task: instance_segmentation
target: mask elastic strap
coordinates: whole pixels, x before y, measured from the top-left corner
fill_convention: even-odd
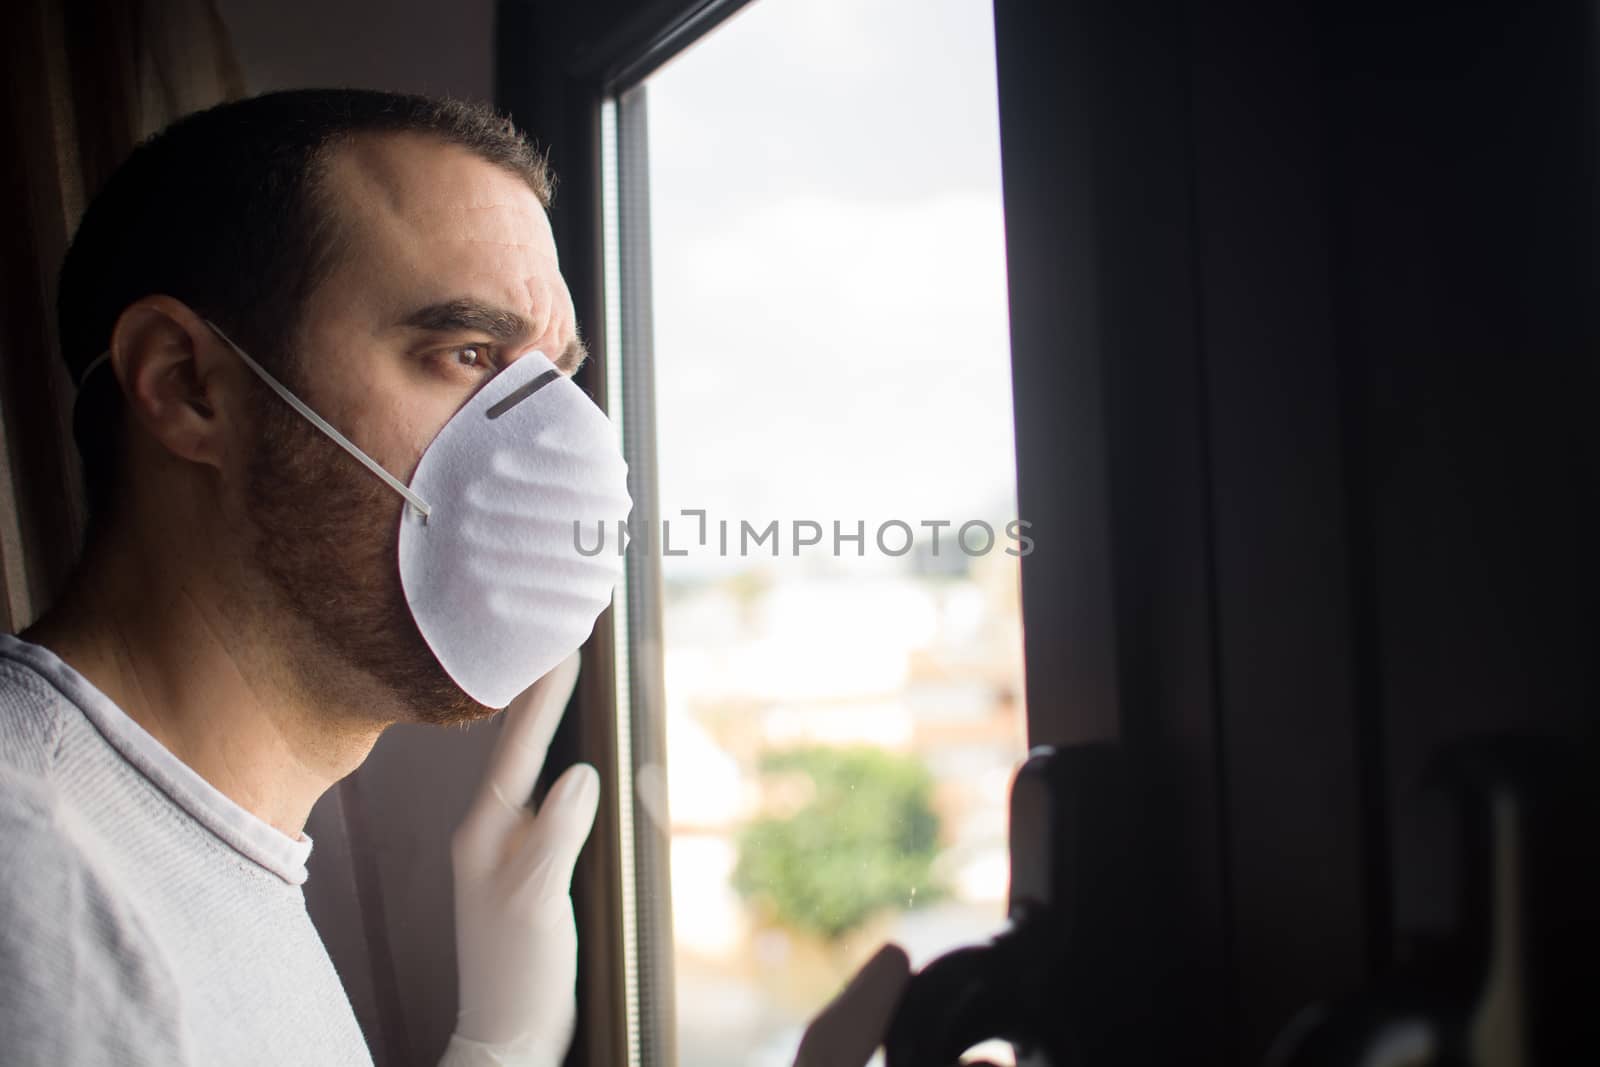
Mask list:
[[[108,349],[95,358],[85,369],[79,378],[77,388],[81,391],[89,378],[97,369],[108,361],[110,357],[110,353]]]
[[[240,348],[213,322],[205,320],[207,324],[241,359],[257,375],[280,397],[316,427],[402,496],[425,523],[432,509],[424,500],[396,478],[303,402]]]

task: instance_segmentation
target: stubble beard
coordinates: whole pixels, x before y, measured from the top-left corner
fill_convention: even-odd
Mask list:
[[[473,700],[448,676],[418,629],[407,602],[397,563],[401,502],[395,492],[263,387],[256,451],[249,468],[248,507],[258,535],[254,560],[295,618],[283,629],[291,634],[290,667],[306,691],[380,719],[456,726],[494,715],[499,711]],[[392,702],[392,708],[370,707],[375,697]]]

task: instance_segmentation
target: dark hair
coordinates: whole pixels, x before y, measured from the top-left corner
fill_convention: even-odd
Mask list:
[[[143,296],[162,293],[180,300],[217,323],[268,367],[281,371],[306,299],[327,275],[335,260],[338,205],[326,197],[322,181],[331,150],[355,137],[374,133],[422,133],[462,147],[523,177],[547,207],[553,186],[543,158],[511,122],[480,106],[411,95],[352,89],[315,89],[271,93],[223,104],[184,117],[135,148],[89,205],[64,260],[57,289],[61,354],[79,390],[72,428],[81,455],[91,516],[101,519],[114,503],[122,414],[121,390],[107,368],[84,376],[107,347],[121,311]]]

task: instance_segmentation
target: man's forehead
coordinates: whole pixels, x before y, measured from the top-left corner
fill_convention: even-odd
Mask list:
[[[507,168],[487,160],[467,148],[428,135],[412,133],[382,133],[357,136],[333,151],[329,156],[324,190],[340,215],[368,233],[348,236],[468,242],[493,241],[506,245],[523,245],[536,254],[555,256],[554,239],[544,206],[526,180]]]
[[[566,301],[552,234],[542,203],[522,177],[463,148],[412,133],[362,137],[341,148],[330,160],[325,190],[338,217],[340,255],[334,287],[384,318],[448,296],[471,295],[485,303],[502,306],[534,320],[547,320]]]

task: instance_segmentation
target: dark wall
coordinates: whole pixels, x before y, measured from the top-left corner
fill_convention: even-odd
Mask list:
[[[1366,603],[1361,622],[1371,680],[1363,696],[1379,714],[1392,828],[1393,918],[1398,932],[1438,929],[1453,920],[1446,832],[1414,791],[1428,755],[1442,740],[1472,732],[1522,727],[1593,739],[1597,727],[1596,562],[1597,433],[1593,407],[1600,382],[1600,309],[1597,305],[1595,10],[1585,3],[1486,5],[1346,5],[1327,25],[1328,140],[1334,180],[1339,347]]]
[[[320,86],[349,86],[434,94],[483,101],[492,99],[494,19],[494,0],[452,0],[448,4],[423,0],[357,0],[257,2],[253,0],[218,0],[217,5],[231,34],[251,90]]]
[[[1030,712],[1039,742],[1117,739],[1159,762],[1168,785],[1166,860],[1179,931],[1152,968],[1168,976],[1149,1001],[1185,1062],[1253,1063],[1300,1006],[1368,986],[1399,963],[1426,956],[1464,917],[1463,853],[1454,815],[1424,773],[1446,746],[1483,733],[1546,735],[1592,776],[1597,725],[1596,606],[1597,361],[1595,6],[1581,2],[1359,3],[1131,0],[1043,5],[996,0],[1022,511],[1066,535],[1024,562]],[[1580,858],[1571,835],[1542,841],[1563,862]]]
[[[1596,9],[1580,2],[1491,5],[1348,6],[1327,22],[1326,69],[1330,155],[1334,163],[1338,324],[1361,577],[1364,695],[1379,777],[1389,949],[1396,960],[1422,958],[1470,916],[1472,886],[1461,879],[1466,843],[1441,793],[1420,787],[1442,745],[1468,735],[1513,732],[1549,736],[1581,777],[1593,777],[1600,708],[1595,609],[1600,602],[1600,570],[1594,561],[1600,441],[1592,411],[1600,346],[1596,250]],[[1579,1040],[1573,1015],[1556,1006],[1581,977],[1560,960],[1577,945],[1594,946],[1592,894],[1580,904],[1559,896],[1578,885],[1593,893],[1592,822],[1572,808],[1541,812],[1539,861],[1558,873],[1529,887],[1534,949],[1547,955],[1539,1001],[1548,1063],[1553,1042]]]

